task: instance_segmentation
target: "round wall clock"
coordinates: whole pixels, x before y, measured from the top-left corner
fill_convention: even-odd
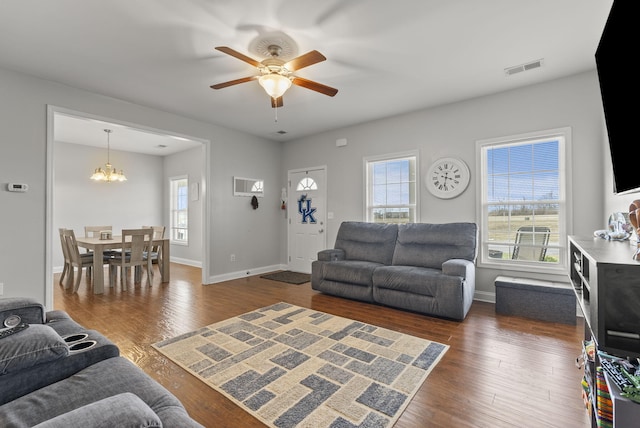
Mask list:
[[[455,197],[459,195],[465,190],[469,183],[470,179],[470,172],[468,167],[462,159],[452,158],[442,158],[435,161],[429,168],[425,177],[425,184],[428,190],[435,196],[443,199],[447,199]]]

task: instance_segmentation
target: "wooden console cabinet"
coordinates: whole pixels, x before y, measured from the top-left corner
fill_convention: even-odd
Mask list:
[[[615,356],[636,358],[640,357],[640,262],[632,259],[635,249],[628,241],[610,241],[595,237],[579,237],[571,236],[568,243],[570,266],[569,276],[574,288],[579,305],[585,320],[585,340],[593,340],[596,349]],[[585,363],[585,374],[590,388],[596,388],[595,369],[599,364],[597,357],[593,364]],[[630,410],[636,420],[640,420],[640,404],[630,403],[632,406],[625,406],[625,413],[617,415],[619,420],[627,420]],[[593,398],[592,426],[597,426],[595,413],[597,406]],[[615,423],[616,417],[614,408],[614,426],[620,426]],[[595,390],[591,397],[596,397]]]

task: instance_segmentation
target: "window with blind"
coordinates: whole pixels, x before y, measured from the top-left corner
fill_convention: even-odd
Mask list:
[[[417,210],[417,186],[416,182],[417,170],[417,154],[411,153],[388,155],[383,157],[369,158],[365,159],[366,191],[366,221],[381,223],[407,223],[416,222],[418,217]]]
[[[561,270],[566,267],[567,218],[569,210],[567,173],[565,167],[570,139],[570,128],[564,128],[496,139],[477,141],[480,178],[478,193],[481,199],[478,216],[480,225],[481,239],[479,262],[486,265],[498,265],[502,268],[516,268],[520,270],[535,269],[542,267]]]
[[[170,242],[173,244],[184,245],[188,245],[188,176],[181,176],[179,177],[170,177]]]

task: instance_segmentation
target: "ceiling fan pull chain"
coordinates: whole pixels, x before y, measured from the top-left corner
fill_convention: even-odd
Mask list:
[[[273,98],[275,105],[275,123],[279,122],[278,121],[278,106],[277,102],[275,98]]]

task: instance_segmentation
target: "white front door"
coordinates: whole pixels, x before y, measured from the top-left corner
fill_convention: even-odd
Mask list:
[[[289,259],[289,269],[296,272],[311,273],[311,262],[317,260],[317,252],[326,248],[326,167],[317,167],[308,169],[289,171],[288,212],[289,225],[288,229],[289,243],[288,249]]]

